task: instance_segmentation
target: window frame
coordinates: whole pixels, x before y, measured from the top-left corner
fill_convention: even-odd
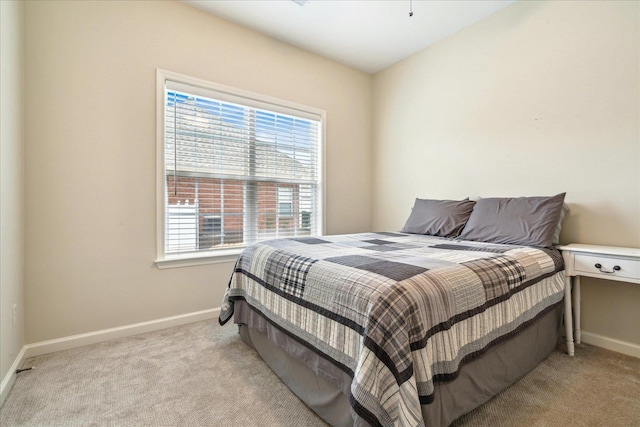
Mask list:
[[[246,105],[273,110],[278,106],[291,114],[292,110],[299,112],[301,117],[310,116],[320,117],[320,130],[321,134],[319,155],[318,186],[320,192],[319,225],[320,233],[325,234],[325,219],[326,193],[325,189],[326,175],[325,161],[326,145],[326,111],[316,108],[224,85],[158,68],[156,72],[156,255],[155,264],[159,269],[228,262],[233,262],[244,248],[231,248],[183,254],[165,254],[165,247],[165,142],[164,127],[165,97],[165,85],[167,80],[205,90],[213,90],[235,101],[242,100]]]

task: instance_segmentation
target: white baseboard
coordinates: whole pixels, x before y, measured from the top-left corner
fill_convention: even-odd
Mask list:
[[[61,351],[115,339],[159,330],[171,327],[178,326],[203,320],[213,319],[219,315],[220,308],[216,308],[144,322],[112,328],[45,341],[35,343],[26,345],[26,358],[38,356],[53,352]]]
[[[640,358],[640,345],[615,339],[586,331],[582,330],[581,333],[581,342],[617,352],[635,357]]]
[[[0,407],[2,406],[12,387],[15,381],[16,377],[16,372],[26,358],[26,346],[23,346],[10,368],[9,372],[5,376],[2,381],[0,385]]]
[[[106,341],[163,329],[218,317],[220,312],[220,308],[206,310],[144,322],[112,328],[45,341],[24,345],[0,385],[0,407],[2,406],[16,379],[16,371],[24,362],[28,358]]]

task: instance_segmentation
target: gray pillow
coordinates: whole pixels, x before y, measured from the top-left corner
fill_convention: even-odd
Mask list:
[[[564,219],[569,209],[568,205],[564,202],[563,205],[560,215],[559,220],[554,232],[553,241],[553,245],[557,245],[561,242],[559,242],[559,238],[561,231],[562,222]]]
[[[470,217],[459,238],[465,240],[544,247],[552,247],[554,235],[560,219],[565,193],[549,197],[492,198],[481,198],[476,204]]]
[[[473,209],[475,202],[467,199],[463,201],[419,199],[417,198],[411,213],[402,231],[407,233],[422,234],[444,237],[456,237],[467,221]]]

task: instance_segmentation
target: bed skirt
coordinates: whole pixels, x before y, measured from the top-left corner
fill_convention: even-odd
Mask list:
[[[562,305],[558,305],[539,315],[536,320],[515,335],[490,347],[480,355],[462,366],[455,380],[436,383],[433,403],[421,406],[425,426],[447,426],[461,416],[476,408],[532,370],[556,348],[559,342],[562,313]],[[254,349],[281,380],[309,407],[332,426],[370,426],[367,422],[353,413],[349,401],[351,377],[324,358],[268,322],[257,312],[253,310],[243,301],[236,301],[234,320],[239,326],[239,332],[243,341]]]

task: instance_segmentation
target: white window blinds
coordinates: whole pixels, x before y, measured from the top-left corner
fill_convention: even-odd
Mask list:
[[[163,116],[164,152],[164,255],[213,251],[217,249],[241,247],[262,240],[273,238],[318,235],[322,229],[321,183],[322,121],[321,114],[237,95],[232,93],[166,79],[164,86]]]

